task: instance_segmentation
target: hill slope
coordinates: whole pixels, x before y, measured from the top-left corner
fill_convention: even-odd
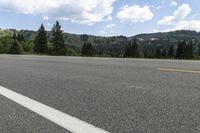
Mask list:
[[[146,50],[151,51],[149,52],[153,54],[157,48],[163,49],[167,49],[172,45],[174,45],[174,47],[177,47],[178,42],[184,40],[188,42],[193,42],[194,46],[194,50],[195,54],[200,54],[200,33],[195,31],[183,30],[179,31],[170,32],[162,33],[142,34],[130,37],[121,36],[105,37],[98,36],[86,35],[95,48],[96,53],[100,55],[102,54],[111,55],[109,56],[119,57],[123,55],[124,49],[129,40],[137,39],[138,45],[139,43],[139,48],[141,53],[145,53],[142,51]],[[79,52],[80,52],[83,43],[83,39],[80,37],[84,35],[79,35],[67,33],[64,33],[65,44],[69,47],[74,49]],[[38,32],[26,30],[17,31],[22,34],[27,41],[33,40],[37,33]],[[16,31],[13,29],[11,30],[0,30],[0,36],[6,35],[10,35],[13,31]],[[48,37],[50,41],[51,36],[51,32],[48,32]]]

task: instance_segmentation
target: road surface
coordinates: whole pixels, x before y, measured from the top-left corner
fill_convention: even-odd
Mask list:
[[[96,127],[112,133],[200,133],[200,61],[181,61],[159,60],[133,59],[118,59],[96,58],[68,57],[32,56],[0,55],[0,86],[4,87],[17,93],[39,102]],[[39,114],[21,105],[0,94],[0,133],[67,133],[71,131],[54,122],[43,117]]]

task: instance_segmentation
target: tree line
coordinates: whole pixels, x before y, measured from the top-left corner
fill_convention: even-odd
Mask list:
[[[95,46],[91,43],[88,35],[81,35],[80,38],[83,42],[82,47],[80,51],[77,51],[71,48],[67,47],[67,46],[64,39],[63,32],[61,26],[58,21],[53,25],[51,32],[50,31],[51,35],[47,35],[47,32],[43,24],[41,24],[33,41],[27,41],[22,34],[18,33],[14,33],[12,37],[11,38],[8,36],[2,39],[1,37],[0,42],[0,53],[21,54],[28,52],[29,53],[39,54],[50,55],[63,56],[67,55],[72,56],[80,55],[81,56],[96,56],[100,55],[96,52],[97,46]],[[118,53],[119,57],[130,58],[159,58],[188,59],[193,59],[194,57],[194,50],[192,41],[188,43],[189,42],[183,41],[179,41],[177,45],[171,45],[170,47],[166,48],[162,48],[158,47],[156,48],[150,49],[140,46],[136,38],[128,41],[124,48],[119,48],[116,50],[111,48],[111,50],[115,51],[115,53]],[[5,47],[5,43],[9,44],[11,45],[6,46]],[[101,53],[102,56],[104,54],[102,53]]]
[[[69,55],[74,56],[78,55],[78,53],[72,49],[66,47],[66,45],[64,41],[63,32],[61,29],[61,26],[58,21],[54,25],[51,32],[52,34],[52,36],[49,42],[48,41],[47,33],[43,24],[42,23],[37,33],[37,34],[35,38],[34,37],[34,42],[33,53],[47,55],[47,54],[51,55],[62,56]],[[25,41],[23,35],[14,33],[12,38],[13,40],[13,42],[11,46],[10,47],[9,53],[12,54],[23,54],[24,52],[24,50],[21,43]],[[81,56],[94,56],[94,49],[91,43],[89,42],[88,41],[88,36],[86,35],[82,35],[81,38],[82,39],[84,40],[84,44],[83,44],[81,52]]]
[[[193,59],[194,57],[194,52],[192,40],[190,43],[186,43],[186,41],[179,41],[177,48],[176,49],[174,45],[171,45],[168,49],[164,48],[156,48],[156,49],[153,54],[154,55],[150,54],[149,55],[150,51],[148,49],[142,51],[145,51],[140,53],[139,47],[136,40],[135,38],[133,41],[129,41],[129,42],[126,46],[124,54],[125,59],[126,58],[141,58],[139,57],[148,58],[154,58],[161,59],[161,58],[165,59],[169,58],[167,59]]]

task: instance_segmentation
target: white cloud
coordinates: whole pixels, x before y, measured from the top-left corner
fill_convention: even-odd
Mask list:
[[[113,17],[109,16],[106,18],[106,21],[109,21],[107,22],[112,21],[112,18]]]
[[[171,1],[171,4],[169,5],[173,6],[177,6],[178,5],[176,1]]]
[[[191,20],[189,21],[186,20],[178,22],[176,26],[175,25],[174,30],[179,30],[183,29],[188,30],[195,30],[200,31],[200,20]]]
[[[165,16],[162,20],[158,21],[158,24],[165,25],[170,25],[175,24],[180,21],[186,18],[191,11],[191,9],[189,5],[187,4],[183,4],[176,10],[175,10],[172,16]]]
[[[167,16],[162,19],[163,20],[158,21],[158,24],[166,25],[170,25],[174,23],[175,17],[173,16]]]
[[[163,20],[158,21],[158,24],[167,25],[171,27],[163,30],[156,30],[159,31],[164,32],[180,30],[193,30],[200,31],[200,20],[187,20],[185,19],[189,14],[191,11],[192,10],[188,4],[184,4],[182,5],[176,10],[175,11],[173,15],[171,16],[167,16],[162,19]],[[193,14],[193,16],[197,16],[199,14]]]
[[[125,6],[121,8],[121,9],[117,14],[117,18],[119,18],[121,22],[128,22],[133,23],[144,22],[152,19],[154,15],[151,11],[149,7],[149,6],[140,7],[139,5],[130,6],[126,5]]]
[[[66,20],[82,24],[88,24],[90,25],[99,22],[104,21],[112,14],[113,10],[113,4],[115,0],[27,0],[0,0],[0,8],[1,10],[12,11],[19,13],[28,14],[37,14],[41,15],[45,18],[49,18]]]
[[[107,29],[117,26],[114,24],[110,24],[106,26]]]
[[[102,31],[99,32],[102,34],[106,34],[106,32],[102,30]]]
[[[45,20],[49,20],[49,17],[48,16],[44,16],[43,19]]]
[[[195,20],[187,21],[189,20],[184,20],[179,22],[176,24],[176,25],[170,28],[169,28],[162,30],[156,30],[154,31],[161,32],[166,32],[180,30],[193,30],[200,31],[200,20]]]
[[[161,32],[159,30],[155,29],[154,28],[153,33]]]

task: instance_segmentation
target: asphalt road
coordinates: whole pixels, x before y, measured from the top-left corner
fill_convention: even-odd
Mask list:
[[[65,113],[80,119],[95,126],[103,129],[112,133],[200,133],[200,74],[193,72],[160,71],[159,68],[167,68],[181,70],[200,71],[200,62],[196,61],[180,61],[158,60],[128,59],[85,58],[77,57],[60,57],[38,56],[26,56],[0,55],[0,86],[3,86],[30,98],[52,107]],[[64,133],[68,131],[31,111],[0,95],[0,133],[27,133],[31,132],[36,133]]]

